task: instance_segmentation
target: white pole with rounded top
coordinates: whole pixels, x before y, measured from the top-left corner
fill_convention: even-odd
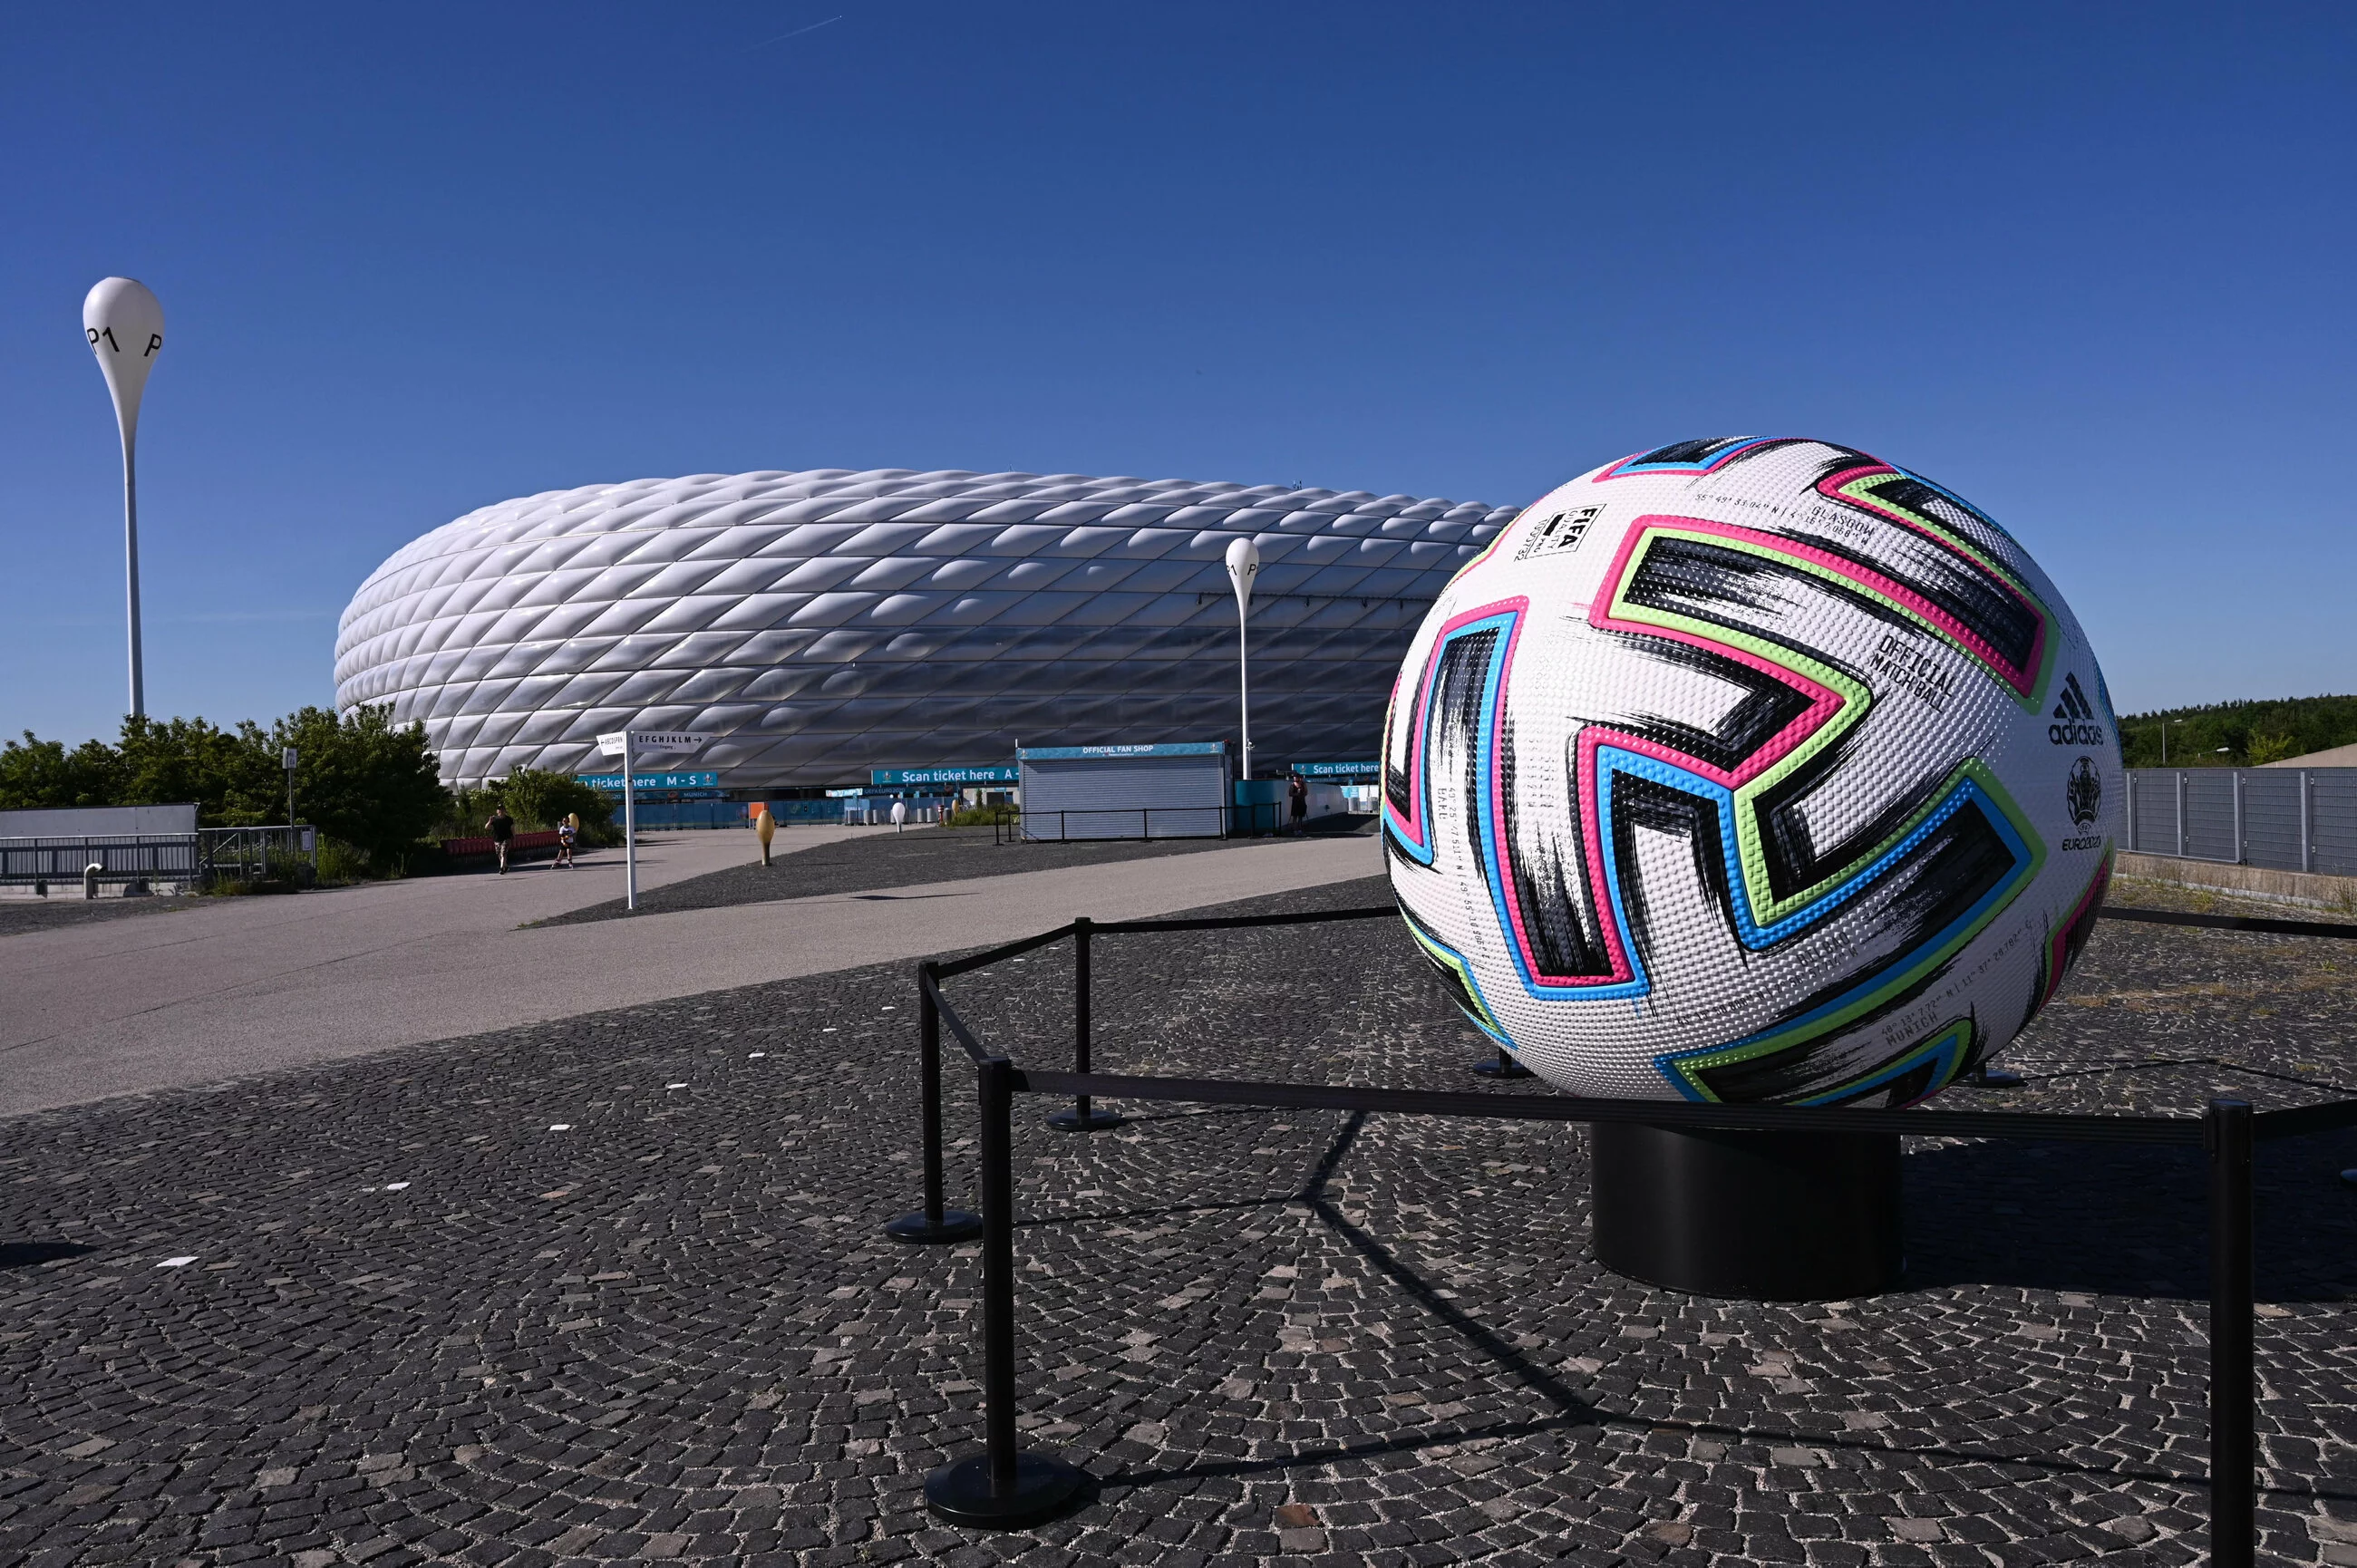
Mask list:
[[[105,377],[117,416],[123,459],[127,597],[130,714],[144,718],[144,677],[136,526],[135,439],[138,416],[145,382],[163,343],[164,321],[159,301],[143,284],[130,278],[108,277],[87,294],[83,307],[84,333]]]
[[[1225,557],[1226,569],[1233,586],[1239,612],[1239,684],[1241,749],[1239,778],[1252,778],[1252,745],[1249,730],[1248,667],[1246,631],[1250,597],[1260,564],[1258,549],[1251,538],[1239,538],[1229,543]]]

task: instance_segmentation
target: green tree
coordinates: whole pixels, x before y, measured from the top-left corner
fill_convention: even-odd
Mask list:
[[[2162,766],[2162,734],[2167,733],[2166,763],[2172,768],[2239,765],[2281,760],[2357,742],[2357,695],[2323,696],[2244,701],[2121,716],[2120,730],[2126,761],[2133,768]]]
[[[255,726],[252,741],[268,763],[282,793],[274,821],[283,815],[284,775],[276,772],[283,746],[297,748],[296,814],[328,834],[364,851],[379,873],[396,871],[411,848],[434,827],[449,805],[422,723],[395,728],[387,707],[361,707],[339,718],[329,710],[309,705],[274,723],[265,738]]]
[[[233,732],[224,731],[201,719],[127,717],[117,749],[122,769],[115,804],[129,805],[196,802],[200,823],[209,826],[247,825],[283,819],[283,800],[273,813],[273,788],[280,779],[274,754],[266,754],[260,731],[249,721]]]
[[[496,790],[511,813],[524,827],[553,828],[568,814],[579,814],[585,830],[593,837],[601,835],[610,818],[611,805],[607,797],[570,775],[546,770],[516,768]]]
[[[2292,736],[2277,733],[2255,733],[2250,737],[2247,760],[2250,766],[2262,766],[2299,755],[2298,743]]]
[[[28,729],[21,741],[0,743],[0,809],[23,810],[102,806],[118,804],[122,790],[122,757],[103,741],[91,740],[69,752],[59,741],[41,741]]]

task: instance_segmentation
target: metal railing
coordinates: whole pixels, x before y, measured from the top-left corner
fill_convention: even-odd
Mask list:
[[[1246,837],[1277,833],[1292,824],[1287,802],[1280,800],[1224,806],[1094,808],[1071,810],[1022,811],[997,823],[996,843],[1171,839],[1184,837]]]
[[[98,865],[97,881],[113,886],[137,881],[183,883],[198,879],[201,857],[200,833],[64,836],[0,838],[0,885],[78,886],[83,883],[88,866]]]
[[[2264,1112],[2239,1100],[2212,1099],[2201,1117],[1738,1105],[1109,1074],[1091,1070],[1091,941],[1107,934],[1211,930],[1395,918],[1387,907],[1286,915],[1098,922],[1083,918],[1033,938],[949,961],[917,965],[923,1206],[885,1227],[897,1240],[931,1244],[980,1239],[983,1262],[984,1452],[937,1468],[925,1478],[929,1508],[952,1523],[1017,1529],[1061,1512],[1088,1483],[1086,1474],[1056,1455],[1018,1444],[1011,1107],[1018,1093],[1073,1095],[1077,1115],[1059,1123],[1083,1129],[1119,1122],[1092,1106],[1096,1097],[1567,1123],[1620,1122],[1668,1127],[2200,1146],[2207,1157],[2211,1276],[2208,1347],[2212,1563],[2225,1568],[2252,1568],[2256,1543],[2255,1328],[2253,1153],[2255,1143],[2357,1127],[2357,1099]],[[991,1047],[942,994],[943,982],[1068,940],[1075,945],[1073,1070],[1027,1069]],[[981,1214],[947,1209],[942,1161],[940,1037],[944,1024],[974,1064],[979,1110]],[[2357,939],[2357,927],[2129,910],[2105,912],[2107,918]]]
[[[307,885],[316,878],[317,829],[307,825],[199,829],[200,850],[195,881],[201,886],[224,879],[253,881],[278,880]]]
[[[2127,776],[2127,832],[2123,847],[2136,853],[2317,874],[2357,876],[2357,768],[2316,769],[2205,768],[2184,769],[2132,769]]]
[[[1211,803],[1204,806],[1108,808],[1060,811],[1025,811],[1004,832],[1017,841],[1053,842],[1092,840],[1150,840],[1159,838],[1229,836],[1232,808]]]
[[[67,886],[82,885],[90,866],[96,865],[99,884],[163,883],[203,887],[219,879],[310,878],[315,874],[317,838],[313,826],[281,826],[202,829],[173,834],[81,835],[0,839],[0,885]]]

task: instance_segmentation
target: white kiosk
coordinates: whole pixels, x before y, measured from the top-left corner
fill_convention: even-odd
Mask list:
[[[1227,741],[1018,748],[1023,836],[1032,841],[1222,836],[1228,830],[1232,767]]]

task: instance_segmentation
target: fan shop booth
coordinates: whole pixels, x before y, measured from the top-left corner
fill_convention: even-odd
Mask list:
[[[1028,840],[1140,839],[1220,836],[1227,832],[1232,766],[1228,742],[1209,742],[1018,748],[1023,836]]]

